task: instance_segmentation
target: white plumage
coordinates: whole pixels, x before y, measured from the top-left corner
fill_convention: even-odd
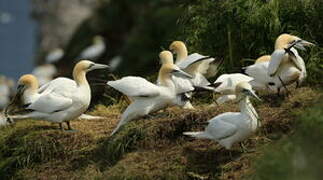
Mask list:
[[[46,63],[50,63],[48,64],[54,63],[61,59],[64,55],[64,53],[63,49],[59,48],[57,48],[49,52],[47,56],[46,57]]]
[[[236,87],[236,94],[239,100],[240,112],[227,112],[219,115],[215,117],[208,121],[208,125],[204,131],[198,132],[185,132],[182,134],[198,138],[202,138],[211,139],[216,141],[227,149],[231,149],[232,145],[235,143],[241,142],[251,136],[256,130],[258,126],[258,115],[251,103],[248,96],[252,96],[258,99],[258,98],[253,91],[250,84],[246,82],[240,82]]]
[[[85,112],[88,107],[90,103],[91,97],[91,92],[90,87],[86,79],[86,72],[96,69],[106,68],[109,66],[94,63],[90,61],[84,60],[77,64],[74,68],[73,73],[74,80],[66,78],[57,78],[38,89],[37,79],[30,75],[26,75],[20,78],[19,82],[18,91],[17,93],[22,95],[24,103],[24,108],[29,111],[31,111],[26,114],[22,115],[10,115],[8,116],[14,119],[23,119],[28,118],[41,119],[57,123],[67,122],[69,130],[70,128],[69,121],[77,118]]]
[[[173,80],[177,90],[181,91],[189,86],[202,87],[206,89],[210,89],[212,88],[208,87],[211,83],[205,78],[203,74],[206,74],[208,70],[210,65],[215,59],[211,57],[202,55],[197,53],[194,53],[190,55],[188,55],[187,49],[184,43],[180,41],[173,41],[169,47],[170,50],[174,52],[177,56],[175,64],[181,69],[191,75],[192,75],[193,78],[189,80],[178,77],[174,77]],[[188,100],[185,105],[183,107],[187,109],[193,109],[193,105]]]
[[[306,69],[305,64],[303,60],[299,55],[295,48],[298,48],[302,50],[305,50],[304,46],[313,46],[314,44],[301,39],[295,36],[287,34],[282,34],[277,38],[275,46],[275,50],[272,54],[269,62],[268,69],[268,75],[273,77],[277,77],[281,79],[283,85],[288,85],[294,82],[296,82],[299,86],[306,76]]]
[[[105,51],[106,47],[105,43],[103,39],[103,37],[99,36],[95,36],[93,39],[93,44],[83,50],[80,54],[79,58],[83,59],[87,59],[94,60],[94,59],[99,57]]]
[[[178,104],[179,96],[171,79],[172,75],[180,75],[187,76],[187,74],[183,72],[176,66],[172,64],[173,60],[172,54],[167,51],[162,51],[159,56],[162,62],[164,62],[159,72],[159,84],[157,85],[154,84],[141,77],[128,76],[116,81],[109,81],[107,84],[112,87],[133,99],[134,100],[126,109],[123,113],[117,127],[113,130],[112,135],[116,133],[120,128],[121,126],[125,124],[131,120],[148,114],[162,109],[166,107]]]
[[[214,84],[221,83],[220,85],[215,88],[215,91],[219,93],[227,95],[228,94],[235,94],[236,85],[241,82],[249,82],[253,80],[254,78],[251,77],[240,73],[234,73],[230,74],[223,74],[217,78],[214,82]]]
[[[228,101],[234,100],[236,98],[235,93],[236,85],[240,83],[241,82],[249,82],[253,80],[253,78],[243,74],[237,73],[234,73],[230,74],[223,74],[217,78],[215,82],[213,83],[216,87],[217,86],[214,91],[219,93],[223,95],[221,96],[216,100],[217,104],[222,104]]]
[[[281,87],[286,86],[295,82],[299,85],[303,82],[306,77],[306,69],[304,61],[297,51],[294,47],[304,49],[303,45],[304,46],[308,46],[313,45],[312,43],[302,40],[298,37],[287,34],[283,34],[278,37],[276,41],[275,50],[272,54],[269,61],[254,64],[245,68],[245,73],[254,78],[255,79],[251,83],[254,88],[258,90],[267,90],[280,93]]]

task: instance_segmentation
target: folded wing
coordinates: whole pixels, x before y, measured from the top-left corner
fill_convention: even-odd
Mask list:
[[[143,78],[142,77],[128,76],[129,77],[125,77],[119,80],[113,81],[108,81],[107,84],[117,90],[126,95],[130,97],[152,97],[157,96],[160,94],[159,87]]]

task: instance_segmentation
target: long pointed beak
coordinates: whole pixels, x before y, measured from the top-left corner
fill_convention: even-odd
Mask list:
[[[111,67],[110,66],[103,64],[99,64],[95,63],[94,66],[92,66],[90,70],[102,69],[106,69]]]
[[[295,47],[301,50],[306,51],[305,47],[303,46],[311,47],[309,46],[314,46],[316,45],[312,43],[304,40],[301,40],[300,42],[295,45]]]
[[[25,89],[25,86],[23,85],[18,85],[17,87],[16,94],[22,94]]]
[[[193,76],[187,73],[180,69],[173,69],[175,70],[171,73],[174,74],[175,76],[182,77],[192,79],[193,77]]]
[[[253,90],[249,90],[248,92],[248,96],[249,95],[255,98],[259,101],[262,101],[255,93]]]

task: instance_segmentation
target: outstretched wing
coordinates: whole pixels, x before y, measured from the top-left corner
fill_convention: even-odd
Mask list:
[[[190,55],[186,58],[186,59],[176,64],[178,67],[184,70],[189,73],[198,72],[203,73],[201,74],[206,73],[207,68],[208,70],[209,62],[210,64],[213,60],[214,62],[214,58],[208,56],[204,56],[197,53],[195,53]]]
[[[271,60],[269,62],[268,71],[268,75],[270,76],[274,76],[278,70],[281,63],[286,52],[284,49],[277,49],[279,50],[275,50],[271,55]]]
[[[129,77],[125,77],[119,80],[113,81],[108,81],[107,84],[115,89],[128,96],[133,97],[152,97],[157,96],[160,94],[159,87],[143,78],[142,77],[128,76]]]
[[[236,85],[241,82],[249,82],[253,80],[255,78],[239,73],[234,73],[230,74],[224,74],[218,77],[214,83],[221,83],[221,85],[216,88],[217,93],[218,92],[221,92],[229,89],[234,90]]]
[[[174,76],[172,76],[172,79],[174,83],[176,91],[176,94],[179,94],[192,91],[194,90],[193,84],[192,84],[191,80],[190,80],[186,78]]]

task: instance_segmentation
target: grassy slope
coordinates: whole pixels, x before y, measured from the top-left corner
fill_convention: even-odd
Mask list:
[[[256,108],[261,118],[263,125],[253,137],[246,141],[245,145],[254,152],[242,153],[239,146],[235,146],[232,151],[226,151],[213,141],[207,140],[196,140],[182,135],[182,131],[202,130],[206,121],[217,114],[229,111],[237,111],[238,107],[234,104],[229,104],[219,107],[211,107],[206,104],[199,104],[196,111],[188,111],[174,107],[154,114],[150,117],[143,118],[130,123],[115,136],[111,137],[109,135],[117,123],[120,116],[120,109],[124,109],[125,106],[121,104],[109,107],[99,106],[92,113],[106,117],[102,120],[81,120],[73,121],[72,125],[80,131],[76,133],[61,132],[57,129],[57,125],[44,122],[28,120],[17,123],[13,128],[2,128],[0,133],[0,177],[30,179],[117,179],[240,179],[254,173],[255,162],[263,162],[255,158],[267,153],[266,146],[282,141],[294,133],[297,116],[303,112],[304,108],[311,106],[318,98],[319,91],[304,87],[293,91],[293,95],[283,100],[264,96],[264,103],[257,103]],[[254,179],[262,179],[255,175]],[[267,167],[264,163],[262,167]]]

